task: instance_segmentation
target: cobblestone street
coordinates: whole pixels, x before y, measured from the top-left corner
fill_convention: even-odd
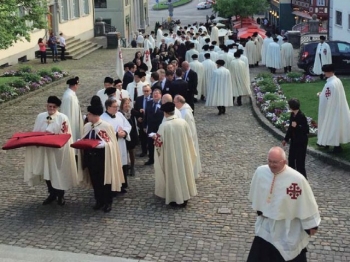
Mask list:
[[[23,182],[24,149],[0,151],[0,244],[92,254],[155,261],[245,261],[247,257],[254,235],[254,224],[256,216],[247,199],[251,178],[257,166],[265,164],[268,150],[281,143],[261,127],[253,116],[250,103],[245,97],[242,107],[229,108],[225,115],[217,116],[217,108],[205,108],[203,103],[197,103],[195,115],[198,131],[203,172],[197,181],[198,196],[190,200],[185,209],[176,209],[165,206],[164,201],[154,196],[154,182],[153,167],[143,165],[146,158],[137,158],[136,177],[130,177],[128,193],[114,199],[113,208],[109,214],[91,210],[94,203],[93,190],[75,188],[66,192],[66,205],[62,207],[55,204],[43,207],[42,202],[47,196],[46,185],[30,187]],[[322,221],[318,233],[310,242],[308,255],[309,261],[350,261],[350,191],[349,172],[327,165],[308,155],[307,160],[308,177],[320,209]],[[62,62],[58,64],[62,69],[80,77],[81,86],[77,93],[84,113],[92,95],[102,88],[104,77],[109,75],[115,78],[115,50],[101,49],[80,60]],[[61,97],[67,85],[63,84],[28,98],[23,98],[20,103],[2,108],[0,118],[1,125],[0,140],[2,145],[14,132],[32,130],[37,113],[44,111],[47,97],[52,94]],[[133,57],[133,53],[123,52],[124,62]],[[228,215],[217,212],[219,208],[227,208],[231,211]],[[264,69],[260,67],[251,71],[252,77]]]

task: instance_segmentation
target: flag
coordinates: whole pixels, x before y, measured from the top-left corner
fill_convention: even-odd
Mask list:
[[[122,80],[124,75],[124,66],[122,54],[120,43],[120,40],[118,40],[118,44],[116,60],[116,73],[118,77]]]
[[[148,71],[146,72],[151,72],[152,66],[151,60],[150,53],[149,49],[145,49],[144,51],[143,58],[143,63],[145,63],[148,67]]]

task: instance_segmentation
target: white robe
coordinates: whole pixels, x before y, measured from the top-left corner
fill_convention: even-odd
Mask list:
[[[79,184],[83,179],[81,171],[77,172],[74,149],[69,146],[74,142],[72,136],[67,143],[61,148],[41,147],[33,146],[26,147],[24,170],[24,180],[28,185],[33,186],[38,184],[44,180],[50,180],[54,189],[67,190]],[[53,115],[51,115],[52,120],[47,120],[49,113],[45,112],[39,114],[36,119],[33,131],[36,132],[48,132],[56,134],[62,134],[67,133],[71,134],[72,130],[67,116],[61,113],[57,112]]]
[[[105,103],[108,98],[108,95],[106,94],[105,93],[106,88],[102,88],[104,89],[100,89],[96,94],[100,98],[102,105],[105,111]]]
[[[201,51],[199,54],[198,60],[199,62],[203,62],[205,59],[204,54],[209,53],[209,51]]]
[[[186,103],[179,109],[181,113],[181,118],[185,120],[188,124],[190,128],[192,135],[192,139],[195,147],[197,158],[196,156],[196,160],[194,164],[194,174],[195,178],[199,178],[202,171],[200,156],[198,138],[196,126],[194,117],[193,116],[193,111],[189,104]]]
[[[149,40],[151,43],[151,44],[153,47],[154,49],[156,46],[156,44],[154,39],[152,35],[149,35]]]
[[[174,115],[178,118],[182,118],[182,114],[181,114],[180,110],[175,107],[174,111]],[[166,121],[167,118],[164,116],[162,122],[162,123]]]
[[[281,58],[281,52],[280,47],[278,43],[273,42],[269,44],[266,55],[266,61],[265,59],[266,65],[266,67],[272,68],[279,69],[282,67]]]
[[[293,48],[292,44],[288,42],[286,42],[282,44],[281,49],[281,53],[282,67],[285,68],[283,67],[293,66],[294,49]]]
[[[126,144],[126,140],[130,142],[130,136],[131,128],[132,128],[129,122],[124,116],[122,113],[118,112],[116,113],[115,118],[111,118],[106,112],[99,117],[103,120],[112,125],[117,136],[117,133],[119,129],[120,128],[127,133],[127,134],[126,138],[117,138],[120,153],[121,157],[121,161],[123,166],[128,164],[128,156]]]
[[[218,57],[218,59],[224,60],[225,62],[225,68],[229,68],[228,67],[230,63],[233,59],[234,57],[229,53],[223,52],[225,53],[220,54]]]
[[[126,90],[128,91],[130,100],[131,100],[131,105],[133,108],[134,101],[134,97],[135,87],[137,87],[137,97],[143,95],[142,89],[145,84],[141,81],[137,83],[134,81],[127,85],[127,89]]]
[[[61,113],[65,114],[68,118],[71,125],[72,134],[73,140],[73,142],[75,142],[81,137],[83,130],[83,119],[80,107],[78,97],[77,99],[76,93],[69,88],[67,88],[63,95],[62,99],[62,103],[60,109]]]
[[[247,74],[246,75],[248,84],[249,82],[249,87],[251,82],[250,77],[250,71],[248,59],[245,55],[241,55],[239,59],[243,61],[245,63],[246,69]],[[250,90],[250,87],[249,88]]]
[[[154,47],[152,43],[149,39],[146,38],[143,43],[144,50],[154,49]]]
[[[340,79],[335,76],[331,76],[333,77],[328,78],[326,83],[319,97],[318,125],[317,143],[321,145],[327,146],[339,146],[340,143],[346,143],[350,142],[350,113],[348,104],[346,98],[343,85]]]
[[[332,57],[331,50],[328,44],[324,42],[324,43],[321,44],[321,43],[318,44],[316,50],[315,59],[313,69],[314,74],[319,75],[323,74],[322,70],[322,66],[326,64],[332,64]]]
[[[250,83],[248,80],[248,73],[246,69],[246,64],[240,59],[233,59],[228,68],[230,72],[231,76],[232,88],[232,95],[235,97],[247,95],[251,95]]]
[[[202,63],[204,69],[204,73],[203,84],[202,95],[205,97],[207,97],[208,91],[210,89],[212,78],[213,73],[217,68],[216,63],[215,63],[210,59],[205,59]]]
[[[211,83],[209,88],[207,97],[205,106],[233,106],[233,102],[232,85],[230,71],[224,67],[222,66],[218,68],[213,72]]]
[[[211,34],[210,37],[211,41],[217,41],[215,42],[219,43],[219,31],[217,27],[216,26],[212,26],[211,30]]]
[[[258,216],[255,225],[255,235],[274,245],[286,261],[294,259],[307,245],[309,241],[309,236],[304,230],[313,228],[319,226],[321,220],[317,204],[309,184],[305,177],[295,170],[287,166],[285,170],[276,176],[273,188],[272,195],[269,194],[274,176],[266,164],[257,168],[252,180],[249,195],[249,199],[252,203],[252,208],[263,213],[262,215]]]
[[[155,195],[165,199],[165,203],[176,202],[177,204],[181,204],[198,194],[194,178],[194,168],[193,168],[196,158],[196,154],[193,142],[190,128],[185,120],[177,118],[176,116],[169,116],[159,127],[157,134],[157,138],[155,141],[155,149],[154,156],[155,160],[154,164],[155,174]]]
[[[261,64],[265,65],[266,64],[267,52],[268,47],[270,43],[273,43],[273,39],[268,37],[263,40],[263,44],[261,50],[261,55],[262,57]]]
[[[190,64],[190,68],[197,73],[198,78],[198,82],[197,87],[198,94],[197,95],[199,99],[203,93],[203,81],[205,76],[204,72],[204,68],[202,64],[202,63],[199,62],[198,59],[196,59],[189,63]]]
[[[199,52],[195,49],[194,48],[189,50],[188,50],[185,55],[185,60],[189,62],[189,63],[193,61],[192,56],[194,54],[200,55],[199,54]]]
[[[214,62],[216,62],[218,60],[219,54],[217,52],[213,51],[209,51],[210,57],[210,59]]]
[[[157,45],[158,47],[161,43],[161,41],[163,37],[163,33],[161,29],[159,27],[157,30],[156,42],[157,40]]]
[[[100,119],[99,121],[92,126],[92,123],[85,124],[84,128],[83,139],[87,136],[92,129],[95,129],[96,135],[99,139],[105,143],[105,160],[104,185],[111,184],[111,191],[121,191],[121,185],[125,182],[123,174],[120,152],[119,148],[117,145],[117,140],[114,129],[110,124]],[[91,186],[89,173],[88,168],[84,168],[84,178],[86,183]]]
[[[258,58],[258,62],[260,62],[262,59],[262,51],[263,43],[264,39],[258,34],[258,35],[255,40],[257,45]]]
[[[245,48],[245,53],[248,59],[250,65],[254,65],[255,63],[259,61],[258,54],[258,50],[257,43],[255,41],[251,40],[247,42]]]
[[[123,89],[121,90],[117,89],[116,92],[116,96],[115,94],[116,99],[120,100],[120,101],[125,98],[129,98],[130,100],[130,96],[128,91]]]

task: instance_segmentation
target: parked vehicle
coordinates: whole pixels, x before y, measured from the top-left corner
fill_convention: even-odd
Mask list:
[[[202,2],[197,5],[197,10],[203,9],[207,9],[212,7],[212,3],[208,2]]]
[[[332,62],[335,66],[335,70],[337,73],[350,74],[350,43],[341,41],[325,41],[329,44],[332,54]],[[311,42],[303,43],[300,48],[300,51],[297,64],[299,68],[305,70],[306,73],[310,75],[314,75],[313,70],[314,61],[315,59],[316,49],[319,42],[317,41],[313,41]]]

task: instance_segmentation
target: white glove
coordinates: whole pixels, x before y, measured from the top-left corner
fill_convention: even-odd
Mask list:
[[[99,140],[99,144],[95,147],[98,148],[105,148],[105,143],[102,139],[100,142]]]

